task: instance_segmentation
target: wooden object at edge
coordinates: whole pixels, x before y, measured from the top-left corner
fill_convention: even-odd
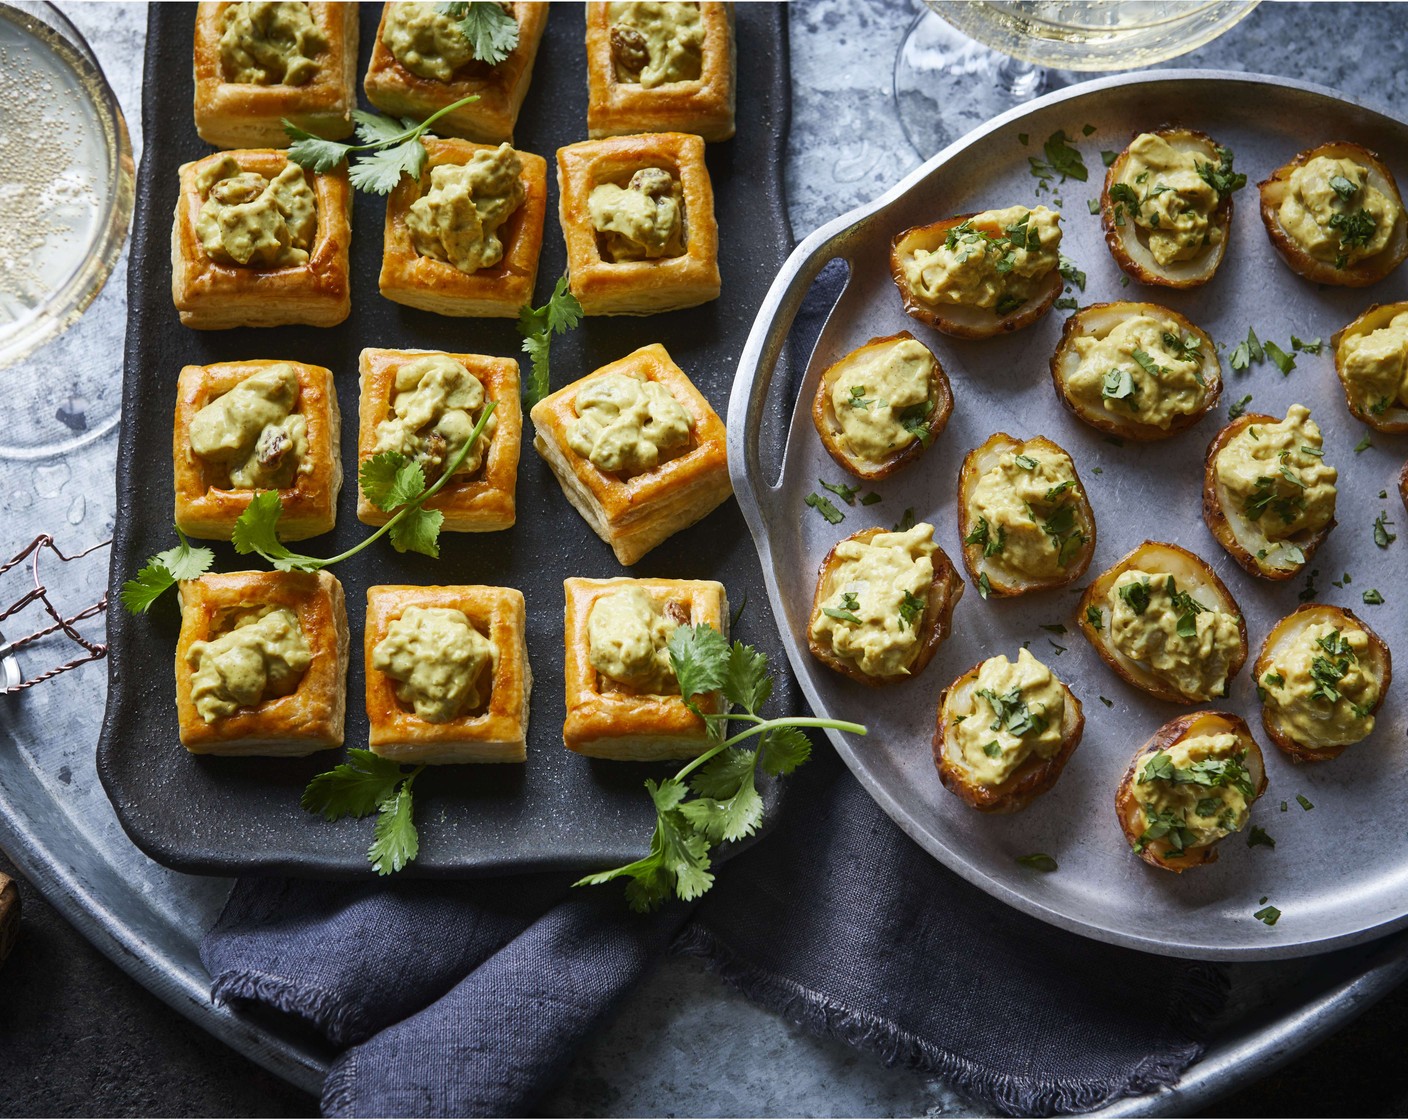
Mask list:
[[[21,901],[16,883],[7,875],[0,873],[0,966],[9,955],[18,937],[20,922]]]

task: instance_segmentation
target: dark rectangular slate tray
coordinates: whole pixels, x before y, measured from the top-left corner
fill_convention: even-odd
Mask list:
[[[290,327],[200,332],[181,327],[170,294],[169,238],[180,164],[209,153],[193,126],[191,52],[195,5],[160,4],[150,8],[143,111],[144,141],[132,250],[109,617],[109,694],[97,761],[101,780],[135,845],[162,864],[187,872],[340,876],[368,874],[369,821],[326,822],[298,808],[308,778],[341,760],[343,751],[324,751],[302,760],[190,756],[178,743],[172,663],[180,619],[173,594],[136,619],[117,605],[117,590],[152,554],[173,544],[171,434],[177,373],[184,364],[262,358],[308,360],[334,370],[343,420],[341,454],[349,478],[340,496],[337,529],[299,549],[331,556],[369,531],[356,518],[357,353],[365,346],[430,348],[525,358],[512,320],[450,319],[393,304],[377,292],[384,202],[358,193],[353,218],[351,317],[336,329]],[[613,555],[569,506],[551,472],[531,447],[526,417],[514,529],[496,534],[443,534],[440,560],[395,553],[384,540],[332,570],[345,585],[353,651],[348,681],[347,746],[365,745],[367,735],[360,644],[368,585],[475,583],[519,587],[527,601],[529,656],[535,678],[526,765],[436,767],[416,784],[421,855],[403,874],[444,876],[612,866],[643,854],[654,818],[642,781],[663,767],[588,760],[563,748],[563,578],[622,575]],[[791,246],[781,179],[789,106],[786,13],[782,5],[738,6],[738,132],[733,141],[708,147],[719,229],[723,296],[705,307],[647,318],[592,318],[553,345],[554,386],[560,386],[649,342],[661,342],[723,416],[737,361],[757,308]],[[732,501],[655,550],[630,570],[637,575],[720,579],[735,606],[747,600],[736,635],[768,652],[778,675],[775,710],[794,711],[801,703],[779,642],[753,545]],[[514,143],[553,162],[556,148],[586,138],[584,18],[581,5],[554,4]],[[538,285],[540,301],[565,268],[555,178],[550,170],[548,214]],[[365,4],[361,13],[360,76],[375,36],[380,4]],[[217,570],[263,566],[216,544]]]

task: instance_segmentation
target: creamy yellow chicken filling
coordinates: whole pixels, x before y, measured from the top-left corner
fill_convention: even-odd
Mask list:
[[[230,3],[223,11],[219,51],[224,78],[227,82],[244,84],[302,86],[316,76],[319,67],[314,57],[327,47],[326,37],[313,20],[307,3],[289,0]]]
[[[938,547],[933,541],[933,526],[922,522],[903,532],[878,533],[867,541],[843,540],[835,547],[835,565],[827,581],[829,591],[810,627],[811,638],[874,677],[906,676],[924,640],[924,618],[934,575],[933,556]]]
[[[1258,682],[1258,690],[1275,720],[1297,743],[1314,749],[1353,744],[1368,736],[1376,726],[1373,710],[1381,695],[1382,681],[1367,661],[1371,641],[1367,632],[1352,626],[1341,629],[1327,623],[1316,623],[1302,628],[1292,640],[1277,650]]]
[[[635,474],[658,467],[663,456],[688,444],[693,418],[665,385],[633,375],[613,373],[592,379],[576,392],[575,403],[576,418],[567,429],[567,446],[604,472]]]
[[[1337,471],[1324,461],[1322,435],[1304,405],[1292,405],[1284,420],[1271,424],[1251,424],[1227,443],[1217,456],[1214,466],[1217,484],[1224,488],[1233,505],[1229,515],[1239,515],[1252,524],[1271,542],[1286,542],[1299,534],[1316,532],[1335,516]]]
[[[952,729],[956,758],[967,771],[973,784],[992,787],[1006,781],[1030,758],[1050,759],[1062,745],[1062,726],[1066,708],[1065,693],[1050,669],[1025,649],[1021,649],[1015,664],[1000,655],[982,662],[971,692],[972,707]]]
[[[503,259],[504,249],[500,235],[501,227],[527,198],[522,178],[522,163],[516,151],[506,143],[491,151],[477,150],[464,164],[442,164],[431,168],[429,189],[408,207],[406,222],[416,253],[446,263],[467,274],[496,265]]]
[[[915,249],[900,260],[906,284],[917,299],[933,306],[956,305],[994,310],[997,315],[1006,315],[1017,309],[1043,287],[1052,271],[1059,267],[1060,214],[1040,205],[1034,209],[1014,205],[1006,209],[985,211],[950,229],[944,243],[932,249]]]
[[[642,693],[657,694],[679,693],[679,686],[668,655],[668,640],[678,625],[667,617],[662,605],[640,588],[630,586],[595,599],[588,617],[589,662],[600,675]]]
[[[1195,149],[1174,145],[1154,133],[1142,133],[1130,145],[1120,175],[1111,186],[1110,197],[1115,204],[1117,225],[1127,218],[1144,232],[1149,249],[1157,263],[1164,266],[1194,258],[1222,241],[1223,231],[1212,219],[1221,197],[1214,184],[1215,165]]]
[[[1083,498],[1070,456],[1041,445],[1026,443],[1005,452],[980,476],[968,499],[968,533],[964,544],[982,547],[983,558],[1007,569],[1035,578],[1057,577],[1078,554],[1086,538],[1077,515],[1079,501]]]
[[[235,489],[284,489],[290,487],[298,474],[312,468],[307,456],[307,417],[294,410],[301,389],[295,369],[284,362],[257,371],[200,409],[191,420],[188,432],[192,452],[206,461],[226,467],[230,486]]]
[[[1402,205],[1370,183],[1369,169],[1351,159],[1318,156],[1299,167],[1291,175],[1278,215],[1281,226],[1309,256],[1342,269],[1374,256],[1386,248],[1395,226],[1402,217]]]
[[[686,251],[685,211],[681,183],[663,168],[645,168],[634,172],[625,188],[613,183],[603,183],[592,190],[588,199],[589,219],[598,236],[598,244],[604,259],[612,263],[657,259],[680,256]]]
[[[1339,345],[1338,354],[1341,373],[1351,397],[1361,409],[1375,415],[1381,414],[1391,408],[1408,407],[1408,309],[1396,315],[1386,324],[1374,330],[1345,334]]]
[[[476,58],[472,46],[459,27],[459,21],[447,11],[449,4],[409,2],[388,3],[382,42],[401,66],[420,77],[449,83],[457,69]]]
[[[193,642],[187,653],[187,662],[192,671],[190,698],[197,712],[207,724],[231,716],[241,708],[254,707],[264,701],[293,693],[312,661],[311,652],[297,616],[286,608],[252,607],[236,615],[228,629],[210,640]]]
[[[845,362],[830,387],[832,409],[840,428],[840,443],[856,458],[875,463],[919,440],[927,444],[934,403],[930,395],[935,359],[927,348],[914,339],[901,339],[884,345],[868,347]]]
[[[1208,605],[1195,592],[1179,588],[1175,576],[1129,568],[1118,576],[1105,602],[1110,615],[1110,640],[1114,649],[1191,701],[1226,696],[1232,658],[1239,652],[1241,637],[1238,617]]]
[[[492,665],[498,653],[493,643],[477,630],[459,609],[412,606],[388,625],[386,635],[373,647],[372,667],[395,681],[394,691],[399,701],[410,706],[416,716],[429,722],[444,723],[486,706],[492,686]]]
[[[1072,341],[1080,361],[1068,379],[1069,390],[1077,397],[1121,419],[1127,419],[1167,430],[1177,419],[1197,412],[1205,405],[1209,389],[1202,369],[1204,357],[1199,336],[1185,332],[1174,318],[1153,314],[1139,314],[1122,321],[1104,336],[1082,335]]]
[[[702,73],[702,56],[705,37],[699,4],[656,0],[612,0],[607,6],[607,20],[616,80],[652,89],[667,83],[699,80]]]
[[[243,171],[237,161],[229,155],[201,171],[196,183],[204,199],[196,220],[196,235],[207,255],[217,263],[260,268],[284,267],[306,263],[316,234],[317,212],[315,196],[301,167],[289,161],[272,181],[259,173]]]
[[[441,476],[448,462],[464,447],[486,404],[484,384],[461,363],[444,354],[430,354],[408,360],[397,369],[388,417],[377,425],[374,454],[393,451],[421,464],[428,484]],[[491,412],[478,439],[465,456],[456,474],[472,474],[480,468],[497,426],[497,416]]]
[[[1143,830],[1133,845],[1138,852],[1155,840],[1167,845],[1166,858],[1180,858],[1187,850],[1211,844],[1245,827],[1256,791],[1245,763],[1245,751],[1237,736],[1228,732],[1189,736],[1144,760],[1131,790],[1138,805]]]

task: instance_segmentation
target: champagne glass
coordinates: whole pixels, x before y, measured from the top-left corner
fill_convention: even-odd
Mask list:
[[[927,6],[914,20],[896,56],[894,92],[904,132],[921,156],[927,158],[976,126],[1048,90],[1070,83],[1069,71],[1118,71],[1155,64],[1194,50],[1225,32],[1249,14],[1260,0],[925,0]]]

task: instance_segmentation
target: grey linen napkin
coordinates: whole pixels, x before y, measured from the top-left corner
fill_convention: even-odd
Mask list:
[[[839,1038],[884,1060],[937,1073],[974,1098],[1013,1116],[1077,1111],[1170,1084],[1201,1052],[1226,988],[1221,972],[1211,965],[1157,958],[1088,941],[1018,913],[963,882],[922,851],[887,819],[827,748],[789,780],[796,785],[773,832],[720,869],[715,888],[693,909],[677,904],[647,918],[631,914],[617,887],[570,890],[559,876],[474,881],[337,884],[261,879],[242,879],[201,947],[216,999],[259,1004],[304,1019],[342,1050],[325,1083],[321,1106],[328,1115],[522,1115],[558,1080],[583,1040],[667,950],[695,954],[743,993],[817,1034]]]

